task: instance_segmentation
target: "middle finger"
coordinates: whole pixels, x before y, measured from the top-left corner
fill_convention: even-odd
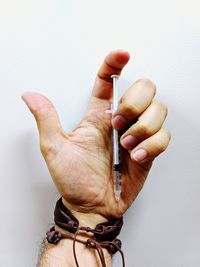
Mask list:
[[[126,128],[138,118],[147,108],[151,103],[153,99],[156,92],[156,88],[153,82],[149,80],[145,79],[141,79],[137,81],[136,81],[125,93],[121,99],[120,104],[117,110],[113,115],[112,123],[114,128],[119,131],[121,131],[125,129]]]

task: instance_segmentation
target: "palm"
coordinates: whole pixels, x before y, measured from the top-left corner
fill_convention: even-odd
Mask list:
[[[70,134],[66,135],[60,134],[54,142],[59,144],[53,155],[47,157],[47,162],[49,169],[59,191],[66,201],[80,210],[87,211],[91,211],[102,215],[106,217],[112,217],[121,216],[130,205],[140,190],[148,173],[148,171],[130,159],[129,153],[125,149],[121,151],[122,169],[122,194],[119,202],[115,201],[114,192],[112,166],[112,129],[110,116],[105,114],[105,110],[109,108],[109,101],[102,101],[94,98],[92,99],[85,117],[78,127]]]

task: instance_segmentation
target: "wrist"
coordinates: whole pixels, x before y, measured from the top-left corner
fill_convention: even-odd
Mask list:
[[[108,219],[101,215],[96,213],[90,212],[86,212],[78,211],[74,206],[69,203],[63,198],[62,197],[62,202],[64,206],[68,209],[69,209],[73,216],[77,218],[79,222],[79,226],[87,226],[91,228],[95,228],[97,224],[103,223],[108,221]]]
[[[54,213],[54,221],[57,226],[69,232],[77,235],[80,231],[93,233],[95,239],[100,242],[105,241],[113,241],[117,240],[116,238],[119,234],[123,225],[123,217],[117,218],[119,219],[114,218],[108,221],[104,216],[98,214],[88,213],[87,214],[74,210],[68,208],[72,208],[65,204],[64,206],[62,198],[57,201]],[[57,236],[52,236],[50,242],[56,243],[61,237],[57,240]]]

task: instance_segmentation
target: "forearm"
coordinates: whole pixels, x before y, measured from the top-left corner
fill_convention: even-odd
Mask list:
[[[43,253],[39,264],[38,267],[56,267],[54,266],[63,267],[76,267],[74,258],[73,253],[73,240],[68,239],[64,239],[59,241],[58,245],[48,244]],[[76,242],[76,253],[77,257],[80,267],[88,266],[89,267],[101,267],[101,263],[98,254],[96,250],[91,248],[88,248],[83,244]],[[106,249],[103,249],[107,267],[111,267],[111,256],[107,251]]]

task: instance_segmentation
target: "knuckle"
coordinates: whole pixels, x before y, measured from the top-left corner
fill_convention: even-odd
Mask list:
[[[165,142],[164,143],[162,139],[158,139],[160,140],[157,140],[157,150],[160,154],[161,153],[165,151],[167,146]]]
[[[45,120],[48,116],[49,117],[50,112],[52,112],[54,108],[53,105],[54,104],[48,103],[46,104],[44,104],[40,107],[35,110],[34,113],[37,118],[37,119],[41,120]]]
[[[134,83],[137,84],[142,87],[146,87],[152,90],[155,96],[156,92],[156,86],[154,82],[149,79],[145,78],[140,78],[142,79],[139,79]]]
[[[162,128],[161,131],[161,135],[159,139],[157,141],[157,145],[158,151],[162,152],[165,151],[168,145],[171,138],[171,134],[169,130],[167,129]]]
[[[154,134],[153,128],[152,130],[150,126],[140,122],[139,124],[138,122],[138,127],[137,127],[138,129],[137,130],[139,134],[140,135],[144,137],[148,137]]]
[[[45,157],[51,154],[55,153],[55,149],[51,142],[50,142],[46,140],[41,140],[40,143],[40,150],[43,156]]]
[[[168,129],[164,128],[162,129],[166,139],[168,143],[169,143],[169,142],[171,139],[171,133]]]
[[[135,116],[139,116],[140,112],[138,107],[137,106],[130,103],[128,101],[127,97],[123,96],[122,99],[122,103],[123,109],[126,114],[130,114],[131,115],[133,114]]]
[[[156,100],[155,99],[154,104],[167,115],[168,113],[168,108],[166,104],[162,101],[158,100]]]

